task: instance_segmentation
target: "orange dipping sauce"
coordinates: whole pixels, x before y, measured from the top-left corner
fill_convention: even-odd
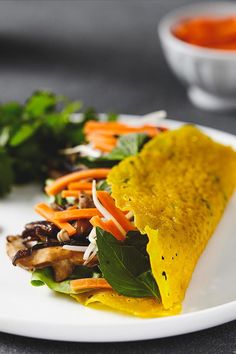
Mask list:
[[[226,17],[218,17],[204,16],[191,18],[184,20],[178,24],[173,27],[172,32],[177,38],[185,42],[195,45],[207,48],[225,50],[236,50],[236,13],[234,16]]]

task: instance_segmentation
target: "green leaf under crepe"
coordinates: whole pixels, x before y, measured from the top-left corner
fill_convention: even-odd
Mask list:
[[[61,282],[55,282],[53,278],[53,272],[51,268],[47,267],[47,268],[36,270],[32,273],[31,284],[34,286],[41,286],[46,285],[51,289],[57,292],[68,294],[69,294],[73,293],[70,287],[70,280],[66,280]]]
[[[61,282],[56,282],[53,277],[53,270],[49,267],[41,269],[36,270],[32,273],[31,284],[34,286],[41,286],[46,285],[51,289],[57,292],[68,294],[75,294],[71,289],[70,284],[70,280],[75,279],[81,279],[86,278],[99,277],[100,275],[96,267],[88,268],[90,267],[82,266],[76,266],[73,272],[68,279]]]
[[[119,241],[116,239],[109,233],[99,228],[96,228],[97,236],[99,267],[101,269],[103,276],[109,283],[112,287],[115,290],[120,294],[131,297],[160,297],[157,285],[151,273],[149,257],[146,251],[146,247],[148,240],[146,235],[141,235],[138,231],[129,233],[124,241]]]

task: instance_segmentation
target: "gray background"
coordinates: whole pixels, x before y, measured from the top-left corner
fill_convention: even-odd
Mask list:
[[[110,111],[138,114],[146,113],[160,109],[167,109],[170,118],[194,122],[236,133],[236,113],[219,114],[204,112],[193,107],[187,99],[185,91],[170,72],[163,58],[156,33],[157,22],[169,10],[192,1],[171,0],[159,1],[52,1],[0,1],[0,101],[19,100],[23,102],[35,89],[48,88],[54,91],[68,96],[72,99],[81,99],[86,106],[94,106],[99,112]],[[106,344],[83,344],[52,342],[19,337],[0,333],[0,353],[101,353],[105,352],[118,353],[236,353],[236,323],[232,322],[209,330],[173,338],[141,342]]]

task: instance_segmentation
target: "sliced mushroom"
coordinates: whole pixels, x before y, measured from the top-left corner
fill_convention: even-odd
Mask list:
[[[15,265],[17,265],[27,270],[32,271],[36,269],[44,268],[49,266],[53,268],[54,272],[54,276],[56,281],[61,281],[67,278],[73,272],[75,265],[82,265],[84,261],[83,258],[83,252],[72,251],[64,249],[60,246],[52,246],[40,249],[28,248],[24,245],[24,239],[20,236],[8,236],[7,241],[7,252],[9,257],[11,258]],[[95,256],[92,261],[87,266],[93,266],[97,263],[97,259]]]
[[[32,222],[25,225],[25,228],[23,232],[22,231],[22,236],[24,239],[37,240],[45,241],[46,239],[55,238],[56,238],[57,234],[59,230],[52,222],[44,221],[35,221],[37,222]]]
[[[79,199],[78,206],[80,209],[89,208],[95,207],[94,206],[94,205],[93,201],[92,196],[83,191],[82,190],[79,196]]]

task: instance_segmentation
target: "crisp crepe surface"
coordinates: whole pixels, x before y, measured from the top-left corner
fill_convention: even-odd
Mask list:
[[[236,176],[236,153],[230,148],[215,142],[194,126],[187,125],[175,130],[162,133],[147,143],[140,154],[126,159],[112,169],[108,177],[108,182],[112,188],[112,194],[118,207],[123,210],[133,211],[135,224],[140,231],[148,235],[149,241],[147,248],[150,258],[152,270],[160,291],[162,303],[165,309],[169,309],[181,303],[183,299],[194,269],[199,258],[216,227],[235,188]]]

